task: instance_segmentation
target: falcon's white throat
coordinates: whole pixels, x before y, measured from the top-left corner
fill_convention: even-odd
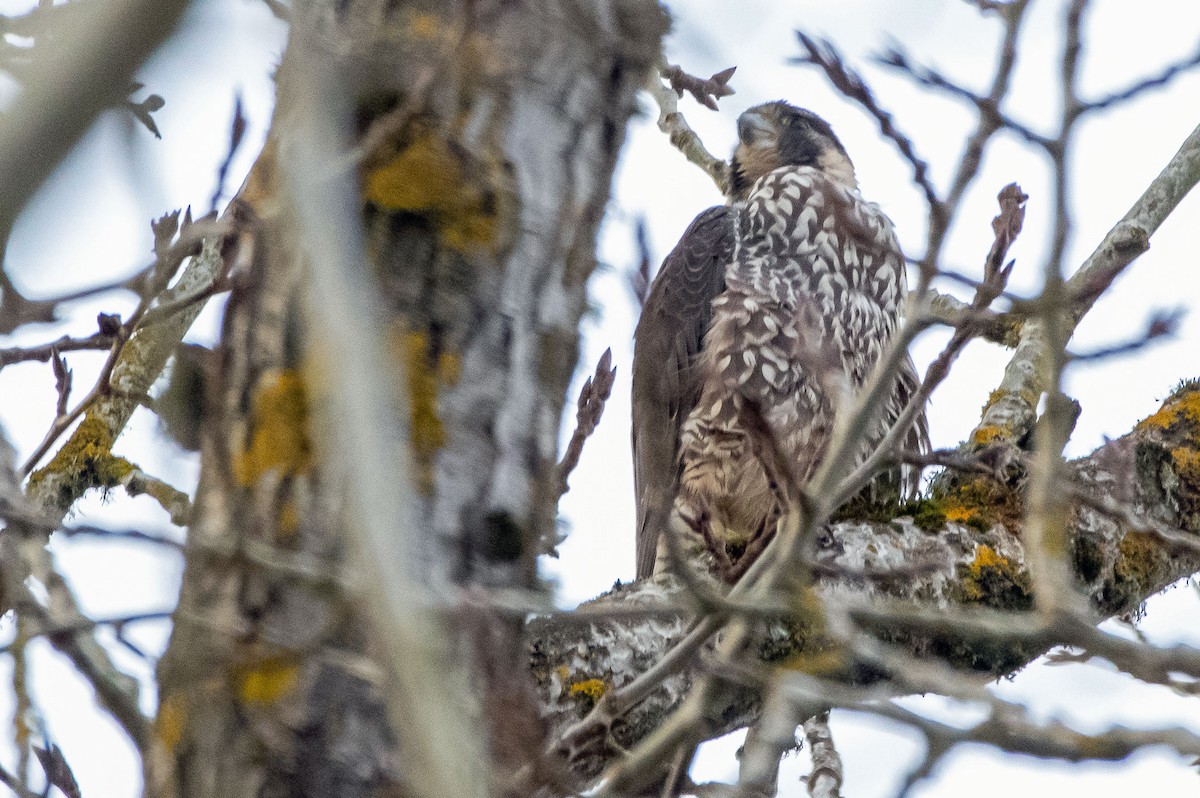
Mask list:
[[[830,177],[853,189],[857,189],[858,185],[853,164],[845,154],[836,148],[829,148],[822,152],[817,162],[818,168]]]

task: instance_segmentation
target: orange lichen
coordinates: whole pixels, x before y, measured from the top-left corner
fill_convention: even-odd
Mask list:
[[[1007,435],[1006,431],[999,426],[984,426],[975,430],[972,434],[971,442],[978,446],[985,446],[999,440],[1004,439]]]
[[[259,378],[252,405],[250,439],[244,450],[234,455],[233,470],[238,483],[246,487],[252,486],[265,474],[274,470],[284,477],[305,473],[312,468],[314,457],[308,422],[308,406],[305,388],[300,374],[294,369],[268,371]]]

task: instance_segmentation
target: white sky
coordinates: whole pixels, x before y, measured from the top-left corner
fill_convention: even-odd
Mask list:
[[[251,128],[230,182],[235,186],[248,167],[269,122],[272,67],[284,33],[258,0],[209,0],[196,5],[185,28],[143,72],[141,80],[168,100],[157,118],[165,139],[158,141],[120,115],[106,114],[22,218],[9,253],[9,273],[30,296],[48,295],[130,273],[149,259],[149,219],[190,202],[203,212],[226,144],[235,91],[243,93]],[[921,254],[925,209],[900,158],[864,114],[829,90],[818,72],[785,63],[799,51],[792,30],[831,37],[856,64],[895,38],[917,59],[979,88],[988,81],[1000,26],[960,0],[803,0],[791,3],[696,0],[678,4],[667,58],[700,75],[737,64],[736,93],[714,114],[685,99],[680,106],[712,151],[725,154],[734,144],[734,118],[749,105],[781,97],[826,116],[854,159],[864,195],[885,207],[909,253]],[[619,376],[602,424],[587,446],[562,509],[571,534],[546,572],[558,582],[560,603],[570,605],[633,577],[633,496],[628,442],[630,342],[635,317],[624,274],[636,262],[631,221],[644,214],[655,259],[663,257],[694,215],[721,199],[706,177],[670,148],[648,114],[631,127],[600,245],[602,269],[590,286],[598,313],[588,322],[580,376],[590,373],[602,349],[611,345]],[[1166,162],[1199,119],[1200,76],[1188,75],[1163,91],[1085,122],[1075,150],[1075,232],[1069,263],[1078,264]],[[1097,796],[1194,791],[1200,778],[1182,757],[1154,749],[1117,764],[1073,766],[1041,763],[972,746],[955,752],[917,796],[1051,794],[1071,789]],[[1175,722],[1200,733],[1197,701],[1134,682],[1101,666],[1031,666],[994,690],[1089,732],[1116,722],[1139,727]],[[1190,0],[1096,0],[1089,22],[1082,81],[1086,93],[1115,89],[1195,50],[1200,38],[1200,9]],[[1196,376],[1200,318],[1187,316],[1178,337],[1146,353],[1072,371],[1067,388],[1085,407],[1068,452],[1081,455],[1145,417],[1181,378]],[[1082,350],[1134,336],[1153,308],[1200,307],[1191,240],[1200,201],[1195,195],[1185,201],[1152,241],[1152,247],[1085,320],[1074,343]],[[140,795],[140,771],[131,750],[110,721],[91,710],[87,690],[48,646],[37,643],[33,691],[87,794]],[[947,263],[974,274],[987,250],[997,190],[1015,179],[1030,196],[1025,230],[1010,254],[1018,260],[1012,288],[1035,291],[1050,229],[1047,163],[1011,137],[1001,137],[972,190],[946,252]],[[180,562],[164,552],[91,541],[55,542],[54,550],[89,612],[98,616],[169,607],[178,589]],[[832,730],[846,766],[846,794],[862,798],[890,795],[923,749],[919,738],[892,724],[835,712]],[[945,186],[973,117],[959,103],[912,89],[895,75],[864,67],[877,93],[929,162],[936,185]],[[1064,0],[1036,0],[1026,27],[1009,113],[1048,133],[1056,110],[1055,62]],[[998,346],[973,343],[934,400],[930,415],[934,445],[954,445],[971,430],[1008,357]],[[0,370],[0,421],[22,456],[39,443],[53,412],[53,379],[44,363]],[[140,411],[117,448],[179,487],[195,484],[195,461],[159,448],[155,419]],[[1152,600],[1141,627],[1157,641],[1199,644],[1196,591],[1182,586]],[[170,530],[164,514],[147,500],[119,497],[108,507],[93,497],[81,503],[76,521]],[[96,311],[128,313],[130,297],[112,294],[77,306],[67,322],[23,333],[0,346],[92,332]],[[732,778],[737,740],[715,742],[692,773],[696,779]],[[803,795],[804,752],[785,763],[782,795]],[[967,710],[930,697],[909,704],[936,717],[970,717]],[[93,383],[100,358],[73,355],[77,391]],[[130,635],[151,651],[162,650],[166,626],[147,624]],[[938,352],[945,336],[929,334],[915,346],[919,366]],[[193,337],[210,341],[219,315],[214,308],[196,327]],[[120,649],[120,662],[148,680],[153,668]],[[12,13],[28,2],[0,0],[0,12]],[[10,680],[11,661],[0,658],[0,684]],[[566,404],[570,419],[578,380]]]

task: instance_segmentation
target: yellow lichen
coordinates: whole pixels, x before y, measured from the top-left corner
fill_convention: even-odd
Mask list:
[[[975,558],[967,567],[960,583],[961,595],[966,602],[979,602],[1004,609],[1024,609],[1031,605],[1030,587],[1028,574],[1022,571],[1011,561],[986,544],[980,544],[977,548]]]
[[[847,664],[847,659],[843,648],[829,646],[827,641],[804,640],[804,644],[814,647],[813,651],[803,651],[788,658],[783,665],[784,669],[819,676],[835,676],[844,672]]]
[[[161,703],[154,724],[155,735],[168,752],[173,752],[178,745],[182,738],[187,717],[187,711],[184,697],[179,693],[172,693]]]
[[[289,538],[295,535],[299,528],[300,516],[296,506],[295,501],[289,498],[283,501],[279,508],[277,523],[277,530],[282,537]]]
[[[953,502],[945,502],[942,509],[946,522],[964,523],[969,524],[974,521],[980,520],[980,514],[978,510]]]
[[[983,426],[975,430],[972,434],[972,443],[978,446],[985,446],[998,440],[1004,439],[1007,435],[1006,431],[1000,426],[990,425],[992,426]]]
[[[589,707],[594,706],[607,691],[609,687],[605,681],[597,678],[591,678],[571,684],[568,689],[569,695],[586,702]]]
[[[981,415],[985,415],[992,406],[1006,395],[1006,391],[999,389],[991,391],[981,410]]]
[[[393,340],[403,361],[409,389],[410,423],[411,442],[416,461],[418,485],[424,493],[429,494],[433,488],[433,465],[436,454],[446,444],[447,434],[438,410],[438,399],[443,389],[457,382],[461,369],[461,357],[455,352],[441,352],[435,358],[430,351],[429,337],[422,331],[406,330],[398,325]]]
[[[1165,401],[1158,411],[1140,422],[1136,427],[1139,431],[1154,428],[1165,431],[1182,423],[1195,427],[1200,427],[1200,390],[1190,390],[1172,397]]]
[[[1169,556],[1160,543],[1147,533],[1131,532],[1123,537],[1118,545],[1118,556],[1114,566],[1114,575],[1118,585],[1126,584],[1131,588],[1125,593],[1140,597],[1161,586],[1168,577]]]
[[[414,13],[409,21],[409,28],[415,37],[425,39],[433,39],[438,37],[443,31],[443,27],[440,19],[437,15],[430,13]]]
[[[385,210],[424,214],[433,221],[443,242],[451,249],[465,251],[493,245],[497,231],[497,215],[494,198],[478,181],[479,166],[469,164],[465,153],[449,143],[434,130],[420,133],[389,160],[368,171],[363,180],[364,199]]]
[[[949,521],[963,523],[981,530],[987,530],[996,523],[1019,524],[1022,514],[1020,493],[987,477],[975,477],[952,485],[939,491],[935,490],[934,500]]]
[[[265,474],[274,471],[283,476],[293,476],[307,472],[313,465],[314,455],[309,431],[307,398],[302,378],[296,370],[271,370],[260,377],[253,400],[250,437],[245,449],[234,456],[233,471],[240,485],[251,487]]]
[[[1186,447],[1178,447],[1170,451],[1178,474],[1188,484],[1195,487],[1200,487],[1200,452],[1194,449]]]
[[[111,453],[114,440],[107,426],[101,419],[88,415],[48,464],[31,475],[29,485],[30,492],[35,495],[47,485],[54,484],[55,502],[60,506],[68,504],[88,489],[95,487],[110,489],[119,485],[137,467],[127,460]],[[46,481],[52,476],[56,478],[53,482]]]
[[[289,659],[274,658],[257,662],[251,665],[235,668],[234,676],[237,695],[242,703],[252,705],[265,705],[272,704],[294,689],[299,680],[299,665]]]

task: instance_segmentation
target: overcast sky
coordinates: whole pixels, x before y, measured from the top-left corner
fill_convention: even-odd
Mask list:
[[[157,119],[165,137],[160,142],[119,114],[106,114],[20,220],[8,255],[9,274],[30,295],[47,295],[131,273],[149,261],[149,219],[189,203],[205,211],[226,145],[235,92],[245,99],[250,129],[232,184],[249,168],[270,116],[270,74],[285,32],[257,0],[211,0],[197,3],[181,33],[143,70],[141,80],[168,100]],[[1000,27],[962,0],[860,0],[792,2],[699,0],[677,4],[667,58],[700,75],[737,65],[736,91],[715,114],[684,99],[680,106],[713,153],[726,154],[735,142],[733,119],[750,104],[781,98],[812,109],[831,121],[855,163],[863,193],[892,216],[907,252],[922,254],[925,208],[903,162],[864,114],[829,90],[818,72],[786,63],[798,52],[793,30],[831,37],[857,64],[894,38],[917,58],[978,89],[988,81]],[[633,577],[633,504],[629,446],[629,365],[634,312],[625,277],[636,260],[631,221],[645,216],[653,255],[661,260],[695,214],[722,200],[706,176],[673,151],[653,123],[656,112],[646,103],[646,115],[630,128],[599,250],[604,267],[591,284],[596,314],[588,323],[580,377],[590,372],[604,347],[612,347],[619,377],[603,421],[587,447],[562,508],[570,535],[547,570],[566,606]],[[1188,75],[1161,91],[1085,122],[1073,155],[1075,232],[1068,263],[1079,264],[1200,121],[1200,77]],[[953,754],[918,796],[1049,794],[1070,789],[1096,796],[1194,791],[1200,778],[1178,755],[1155,750],[1114,765],[1066,766],[1004,756],[976,746]],[[1088,732],[1116,723],[1147,727],[1170,721],[1200,732],[1198,703],[1092,665],[1033,666],[993,689]],[[1118,88],[1194,51],[1200,41],[1200,14],[1192,0],[1096,0],[1088,25],[1081,85],[1090,94]],[[1068,454],[1081,455],[1145,417],[1181,378],[1197,376],[1200,318],[1186,317],[1178,337],[1140,355],[1072,370],[1067,390],[1084,405]],[[1085,320],[1073,345],[1083,350],[1135,336],[1153,309],[1200,306],[1193,242],[1200,201],[1193,195],[1153,238],[1152,247]],[[1048,163],[1011,137],[1001,136],[968,198],[945,254],[946,263],[975,275],[990,244],[996,191],[1015,180],[1030,194],[1025,230],[1010,254],[1017,260],[1012,289],[1035,292],[1050,233]],[[35,642],[34,693],[46,709],[47,723],[88,793],[130,797],[140,793],[140,766],[112,723],[93,711],[87,689],[46,645]],[[177,593],[181,563],[167,552],[92,542],[55,542],[54,550],[89,612],[100,616],[168,607]],[[835,712],[832,730],[846,764],[846,794],[861,798],[889,795],[923,749],[920,739],[891,724]],[[935,184],[945,187],[973,116],[957,103],[912,89],[901,79],[868,66],[863,71],[930,164]],[[1064,0],[1036,0],[1020,46],[1021,58],[1007,112],[1048,133],[1057,112],[1056,68]],[[975,343],[934,398],[929,417],[935,446],[952,446],[969,433],[1009,354],[998,347]],[[21,456],[32,450],[47,429],[54,406],[53,377],[42,363],[0,370],[0,420]],[[140,411],[117,448],[180,487],[191,489],[196,477],[195,460],[159,446],[154,418]],[[1151,601],[1141,628],[1157,642],[1199,642],[1196,592],[1185,585]],[[170,530],[164,514],[147,500],[121,497],[105,507],[95,496],[81,503],[78,520]],[[0,346],[91,332],[97,311],[129,313],[131,297],[113,294],[77,306],[68,322],[27,332]],[[698,779],[732,777],[737,738],[714,744],[692,774]],[[928,697],[909,704],[936,717],[970,718],[971,709]],[[806,753],[787,761],[782,795],[803,795]],[[147,625],[132,635],[153,653],[165,645],[166,625]],[[77,387],[94,383],[99,357],[74,356]],[[945,335],[929,334],[914,347],[919,367],[939,350]],[[192,337],[211,343],[219,315],[214,307],[199,322]],[[119,649],[120,663],[148,680],[153,666]],[[29,3],[0,0],[0,11],[11,13]],[[10,680],[11,662],[0,659],[0,684]]]

